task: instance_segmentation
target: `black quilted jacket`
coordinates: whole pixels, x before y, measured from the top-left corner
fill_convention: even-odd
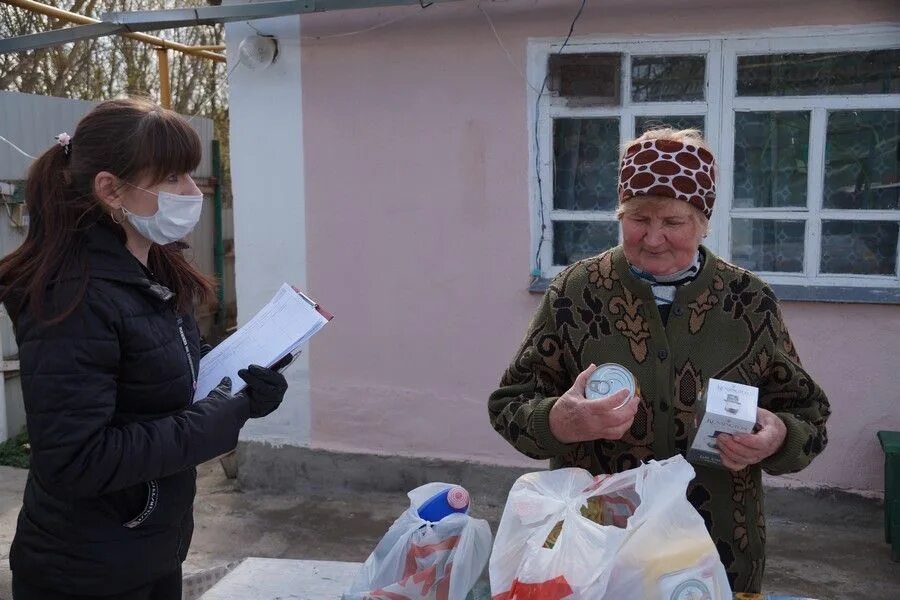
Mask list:
[[[193,531],[192,505],[196,487],[196,465],[235,448],[239,430],[249,416],[245,399],[204,400],[191,404],[201,350],[200,336],[193,316],[177,314],[172,293],[154,280],[152,275],[131,255],[113,232],[96,224],[81,239],[90,278],[86,293],[77,310],[60,324],[48,325],[35,319],[27,307],[8,301],[19,345],[22,383],[32,455],[31,466],[9,562],[16,576],[32,584],[73,594],[99,595],[125,592],[172,572],[185,559]],[[65,274],[51,290],[49,305],[66,302],[78,285],[74,272],[67,282]]]

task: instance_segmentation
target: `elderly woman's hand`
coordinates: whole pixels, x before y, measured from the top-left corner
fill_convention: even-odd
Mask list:
[[[604,398],[588,400],[585,396],[585,388],[591,374],[597,369],[593,364],[577,377],[572,387],[557,400],[550,412],[549,417],[551,431],[558,440],[564,443],[572,443],[602,439],[619,440],[630,428],[641,399],[636,396],[630,399],[626,405],[619,407],[629,392],[623,390]]]
[[[785,424],[776,414],[759,407],[757,416],[760,429],[756,433],[731,435],[727,434],[720,434],[717,439],[723,464],[732,471],[738,471],[750,465],[757,464],[777,452],[783,445],[787,432]]]

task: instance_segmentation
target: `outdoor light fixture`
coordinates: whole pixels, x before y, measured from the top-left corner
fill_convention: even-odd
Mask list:
[[[278,46],[275,37],[255,34],[245,38],[239,45],[239,62],[245,66],[252,70],[264,70],[275,61],[278,53]]]

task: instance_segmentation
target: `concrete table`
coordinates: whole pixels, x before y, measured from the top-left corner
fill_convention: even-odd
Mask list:
[[[201,596],[200,600],[315,600],[340,599],[342,594],[350,585],[361,567],[361,563],[258,558],[251,558],[246,559],[208,591]]]
[[[363,563],[257,558],[248,558],[201,596],[200,600],[338,600],[349,587]],[[466,600],[490,600],[489,584],[485,578],[478,582]]]
[[[340,599],[342,594],[350,585],[361,567],[362,563],[258,558],[248,558],[199,598],[203,600],[319,600]],[[813,600],[792,596],[772,595],[736,594],[734,600]],[[490,599],[490,592],[486,581],[479,581],[469,598],[475,600]]]

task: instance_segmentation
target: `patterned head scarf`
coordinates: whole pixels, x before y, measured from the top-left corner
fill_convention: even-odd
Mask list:
[[[709,151],[694,144],[664,139],[639,140],[627,148],[621,161],[618,188],[619,202],[623,203],[636,196],[661,196],[685,201],[701,211],[707,218],[711,218],[716,192],[716,166],[714,157]]]

